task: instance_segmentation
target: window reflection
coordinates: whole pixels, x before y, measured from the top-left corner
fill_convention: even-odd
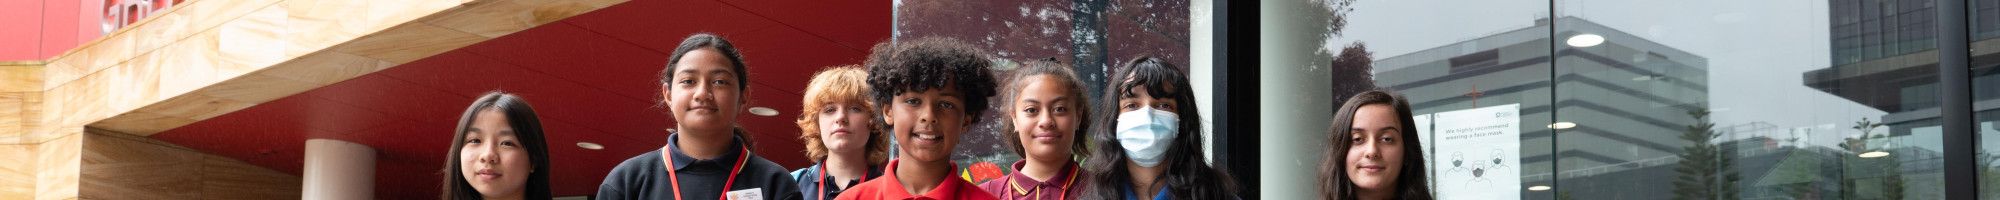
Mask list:
[[[1452,119],[1446,115],[1497,107],[1515,109],[1518,152],[1518,174],[1504,187],[1512,191],[1466,190],[1456,191],[1524,199],[1658,199],[1681,198],[1779,199],[1942,199],[1942,139],[1938,111],[1934,3],[1929,0],[1713,1],[1509,1],[1539,7],[1363,0],[1352,3],[1346,26],[1328,34],[1323,60],[1333,83],[1325,88],[1339,98],[1348,87],[1363,85],[1397,90],[1408,96],[1419,119],[1429,122],[1424,143],[1446,143],[1455,127],[1488,121]],[[1990,99],[2000,95],[1991,67],[2000,65],[2000,58],[1982,64],[1981,55],[2000,55],[2000,43],[1979,49],[1980,43],[2000,36],[2000,0],[1977,0],[1973,20],[1975,98]],[[1489,153],[1467,153],[1464,145],[1428,145],[1430,159],[1447,163],[1430,165],[1435,191],[1448,199],[1453,196],[1453,161],[1483,161]],[[1993,122],[1993,112],[1980,112],[1981,122]],[[2000,166],[1984,159],[1989,171],[2000,171]]]
[[[1996,71],[2000,66],[2000,0],[1973,0],[1968,2],[1968,6],[1973,8],[1969,13],[1971,26],[1968,30],[1971,37],[1970,45],[1972,52],[1968,56],[1973,60],[1968,64],[1971,68],[1973,115],[1973,131],[1978,134],[1980,150],[1976,155],[1975,163],[1979,166],[1977,170],[1980,175],[1978,183],[1980,199],[2000,199],[2000,161],[2000,155],[1994,154],[2000,151],[2000,71]]]

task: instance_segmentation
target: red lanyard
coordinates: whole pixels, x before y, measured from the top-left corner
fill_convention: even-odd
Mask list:
[[[827,200],[829,199],[825,196],[829,193],[825,191],[826,177],[825,179],[826,169],[823,161],[820,168],[818,171],[818,179],[816,179],[818,182],[817,186],[814,190],[818,190],[822,197],[818,200]],[[863,182],[868,181],[867,172],[864,171],[863,176],[859,179]],[[852,188],[852,185],[848,186]]]
[[[1067,200],[1066,196],[1068,192],[1070,187],[1075,181],[1075,177],[1078,176],[1077,172],[1077,168],[1073,167],[1067,179],[1061,189],[1057,200]],[[1010,176],[1008,179],[1008,184],[1016,189],[1020,189],[1020,187],[1015,181],[1016,177]],[[1031,193],[1027,197],[1033,197],[1038,196]],[[1043,190],[1036,190],[1037,192],[1041,192]],[[1009,193],[1010,197],[1014,193]],[[1014,199],[1013,197],[1008,199]]]
[[[734,181],[747,160],[747,158],[751,153],[745,148],[743,148],[742,155],[736,163],[723,187],[722,194],[717,199],[727,199],[728,189],[732,186]],[[675,163],[671,157],[664,158],[667,162],[667,169],[672,187],[674,192],[675,199],[679,200],[684,199],[681,195],[680,186],[679,187],[677,176],[674,169]]]

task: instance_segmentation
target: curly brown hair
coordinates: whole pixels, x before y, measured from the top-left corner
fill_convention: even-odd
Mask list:
[[[893,97],[904,92],[919,92],[953,85],[966,102],[966,115],[973,116],[973,122],[989,104],[988,98],[995,94],[995,81],[990,68],[992,62],[984,52],[955,39],[945,38],[925,37],[893,44],[884,42],[875,46],[867,62],[870,96],[879,107],[887,107]]]

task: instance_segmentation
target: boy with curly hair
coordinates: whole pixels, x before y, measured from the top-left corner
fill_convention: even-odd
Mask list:
[[[887,164],[885,176],[858,185],[836,198],[842,200],[904,199],[914,198],[983,200],[996,198],[963,179],[952,178],[956,167],[951,161],[951,152],[963,134],[988,105],[987,98],[995,94],[995,81],[989,68],[991,62],[984,53],[964,43],[952,39],[922,38],[897,44],[877,44],[867,62],[870,93],[898,144],[898,157]]]

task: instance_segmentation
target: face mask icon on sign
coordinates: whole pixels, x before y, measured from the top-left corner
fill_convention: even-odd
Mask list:
[[[1492,184],[1490,179],[1486,176],[1493,166],[1482,163],[1472,164],[1471,169],[1466,171],[1471,175],[1470,179],[1465,180],[1464,187],[1470,189],[1486,188]]]
[[[1459,152],[1453,152],[1451,156],[1450,168],[1439,173],[1456,173],[1469,170],[1467,165],[1473,163],[1468,163],[1464,157],[1463,153]]]

